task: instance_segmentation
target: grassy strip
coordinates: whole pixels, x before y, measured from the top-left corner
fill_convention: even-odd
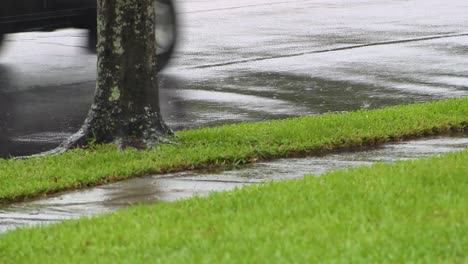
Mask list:
[[[357,147],[376,144],[408,137],[414,137],[451,131],[465,131],[468,123],[468,98],[460,98],[427,103],[393,107],[383,109],[336,114],[329,114],[255,123],[247,123],[210,128],[182,131],[178,132],[180,138],[177,145],[163,145],[149,151],[141,151],[129,150],[121,152],[110,146],[101,146],[88,150],[74,150],[62,155],[20,160],[0,160],[0,202],[7,202],[73,188],[79,188],[140,175],[212,167],[223,167],[273,158],[314,154],[342,148]]]
[[[393,164],[378,163],[371,167],[363,167],[332,172],[319,177],[308,176],[300,180],[276,182],[250,186],[230,192],[214,193],[207,197],[153,205],[142,205],[95,218],[70,221],[49,227],[17,230],[0,235],[0,263],[276,263],[411,263],[415,262],[434,263],[467,263],[468,257],[468,150],[442,156],[419,160],[403,161]]]

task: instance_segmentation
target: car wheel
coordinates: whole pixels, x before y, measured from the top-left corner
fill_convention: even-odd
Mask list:
[[[162,70],[168,63],[174,51],[176,43],[177,31],[177,25],[175,9],[174,5],[173,0],[155,0],[156,24],[156,43],[157,47],[156,51],[157,55],[157,65],[158,71]]]
[[[155,0],[156,22],[156,41],[157,49],[156,47],[157,61],[157,70],[159,71],[163,69],[168,63],[174,51],[176,43],[177,32],[175,7],[174,6],[173,0]],[[89,31],[88,40],[88,47],[91,51],[96,52],[97,37],[97,33],[96,26],[91,26]]]
[[[92,53],[96,53],[97,41],[97,25],[90,25],[88,31],[88,39],[87,44],[88,50]],[[96,19],[95,17],[94,19]]]

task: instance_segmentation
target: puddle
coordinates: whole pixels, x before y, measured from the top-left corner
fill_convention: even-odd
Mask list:
[[[329,171],[344,168],[367,165],[377,161],[392,162],[398,160],[430,156],[464,149],[468,147],[468,137],[437,137],[421,140],[416,140],[392,144],[387,144],[380,147],[356,152],[348,152],[317,157],[294,159],[282,159],[270,162],[257,163],[238,170],[209,172],[188,172],[136,178],[89,189],[64,193],[44,199],[22,203],[17,203],[0,209],[0,233],[16,227],[26,225],[46,224],[87,215],[93,215],[108,212],[138,203],[151,203],[159,201],[172,201],[191,197],[197,195],[205,195],[211,192],[228,190],[248,184],[253,184],[273,180],[297,179],[302,177],[306,174],[319,174]]]

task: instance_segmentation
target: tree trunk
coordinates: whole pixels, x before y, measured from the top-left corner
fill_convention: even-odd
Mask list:
[[[165,141],[166,136],[174,134],[169,127],[165,124],[160,113],[156,61],[155,22],[154,0],[98,0],[98,38],[97,51],[98,55],[97,74],[97,84],[94,102],[80,131],[63,143],[61,148],[66,149],[77,146],[84,146],[91,140],[96,143],[113,143],[123,148],[129,146],[140,148],[148,148]]]

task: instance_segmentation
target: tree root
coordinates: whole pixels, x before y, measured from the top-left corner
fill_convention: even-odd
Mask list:
[[[63,142],[57,147],[51,150],[28,156],[24,156],[14,157],[17,159],[24,159],[40,157],[52,155],[57,155],[62,154],[69,150],[77,148],[86,149],[88,146],[96,144],[111,144],[116,146],[121,151],[122,151],[128,148],[132,148],[140,150],[150,149],[162,144],[178,144],[167,138],[170,137],[177,137],[177,135],[168,127],[164,124],[164,129],[167,129],[167,134],[165,135],[152,129],[149,133],[145,133],[147,136],[143,138],[142,137],[128,136],[116,136],[109,140],[105,140],[97,141],[88,125],[86,123],[81,129]]]

